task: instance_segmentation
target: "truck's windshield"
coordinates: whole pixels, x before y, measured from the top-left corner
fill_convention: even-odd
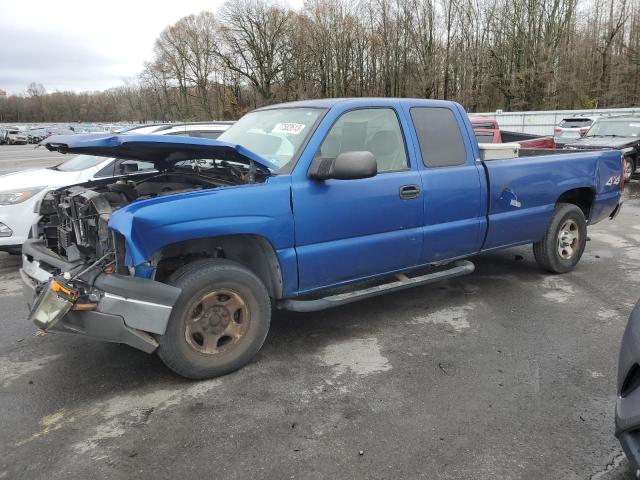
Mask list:
[[[302,145],[310,133],[313,126],[324,110],[316,108],[279,108],[252,112],[244,116],[221,135],[218,139],[224,141],[241,145],[276,164],[281,168],[289,163]]]
[[[625,119],[627,120],[605,120],[597,122],[592,126],[586,135],[587,137],[600,136],[640,137],[640,119],[634,120]]]

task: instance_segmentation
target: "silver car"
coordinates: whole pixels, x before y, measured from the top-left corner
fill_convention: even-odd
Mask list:
[[[554,142],[559,146],[572,142],[586,134],[589,129],[598,117],[597,115],[589,116],[578,115],[574,116],[563,118],[558,125],[554,129]]]

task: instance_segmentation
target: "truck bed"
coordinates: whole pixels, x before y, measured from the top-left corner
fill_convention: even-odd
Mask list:
[[[558,190],[567,191],[578,189],[588,190],[593,196],[592,208],[587,212],[587,221],[592,224],[606,218],[618,203],[621,166],[620,152],[608,150],[585,152],[554,150],[530,152],[534,154],[500,161],[481,161],[485,171],[489,202],[487,216],[488,230],[482,250],[489,250],[506,246],[528,243],[542,238],[547,230],[549,220],[558,200]]]

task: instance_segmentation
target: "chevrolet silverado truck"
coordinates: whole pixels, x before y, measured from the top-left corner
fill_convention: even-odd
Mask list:
[[[221,375],[242,367],[260,350],[268,331],[273,307],[301,312],[316,311],[378,295],[471,273],[475,266],[465,258],[483,252],[531,243],[536,260],[544,270],[560,274],[574,269],[586,246],[587,226],[613,216],[619,211],[622,167],[620,151],[596,151],[483,161],[470,121],[460,104],[445,101],[380,98],[313,100],[263,107],[247,114],[216,139],[109,134],[48,137],[43,143],[50,151],[105,156],[153,163],[156,171],[131,178],[98,180],[52,191],[40,203],[40,220],[23,248],[22,277],[31,319],[40,329],[74,333],[131,346],[146,352],[156,352],[167,366],[182,376],[197,379]]]

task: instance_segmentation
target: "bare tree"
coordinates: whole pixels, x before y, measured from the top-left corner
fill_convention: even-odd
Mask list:
[[[288,42],[291,22],[289,12],[278,5],[259,0],[230,0],[221,7],[220,15],[222,24],[221,31],[225,44],[218,53],[226,68],[239,74],[248,80],[257,91],[262,100],[268,103],[273,97],[273,86],[279,80],[284,69],[284,63],[288,61],[290,48]]]
[[[163,30],[155,42],[154,53],[137,80],[120,88],[88,93],[46,92],[42,86],[33,82],[23,94],[0,98],[0,119],[4,122],[24,121],[169,120],[236,118],[255,106],[294,99],[340,96],[410,96],[459,100],[468,110],[589,108],[640,105],[640,1],[628,0],[307,0],[302,10],[294,10],[277,0],[228,0],[217,13],[204,12],[185,17]]]

